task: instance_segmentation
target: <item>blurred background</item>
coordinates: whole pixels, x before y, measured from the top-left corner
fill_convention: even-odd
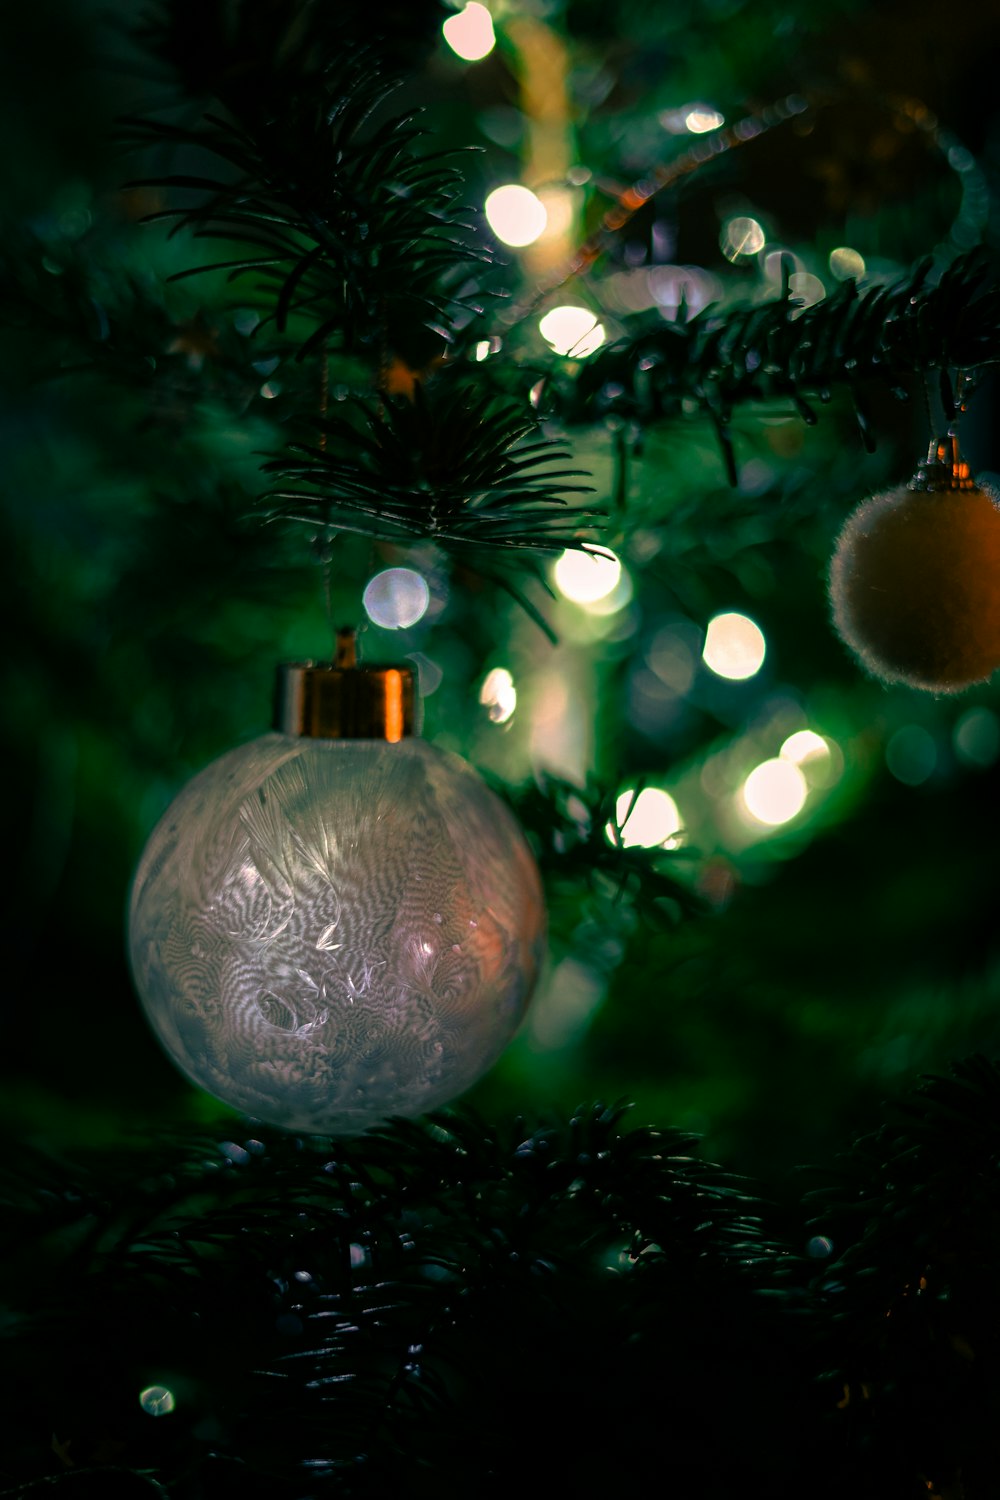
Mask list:
[[[995,911],[1000,702],[992,684],[946,700],[863,678],[829,627],[825,574],[838,527],[862,497],[910,476],[930,436],[922,396],[871,394],[879,445],[866,455],[850,402],[836,393],[812,427],[787,402],[748,404],[735,417],[738,486],[730,486],[711,425],[696,413],[634,433],[615,416],[569,431],[575,459],[592,473],[616,562],[546,561],[553,597],[524,582],[559,638],[554,646],[519,605],[433,552],[337,539],[331,613],[363,624],[366,656],[413,659],[422,674],[425,735],[471,760],[530,815],[538,776],[599,786],[617,797],[626,843],[658,848],[697,905],[639,903],[607,882],[553,866],[549,965],[526,1025],[499,1065],[468,1097],[489,1118],[544,1115],[591,1097],[635,1100],[634,1117],[703,1133],[708,1154],[784,1193],[795,1163],[826,1160],[875,1120],[878,1102],[955,1056],[1000,1045],[1000,959]],[[302,533],[248,520],[263,456],[277,451],[306,377],[253,338],[258,313],[218,277],[166,280],[199,259],[188,240],[142,218],[160,207],[155,190],[126,185],[151,171],[115,145],[116,120],[164,98],[170,74],[135,43],[132,5],[41,0],[0,10],[0,266],[0,564],[7,769],[6,997],[0,1114],[9,1135],[60,1147],[142,1142],[168,1125],[225,1118],[224,1107],[190,1087],[160,1052],[138,1008],[125,963],[122,925],[131,870],[170,797],[210,758],[267,728],[274,663],[329,649],[323,569]],[[571,381],[636,312],[680,322],[706,307],[763,300],[780,290],[783,254],[804,306],[831,295],[844,279],[891,283],[925,255],[941,266],[978,242],[996,250],[1000,17],[970,5],[947,15],[925,0],[868,8],[842,0],[702,0],[670,5],[512,0],[458,9],[420,2],[343,7],[404,74],[403,101],[424,107],[432,144],[479,147],[465,162],[468,201],[504,254],[503,303],[480,354]],[[522,309],[626,189],[720,126],[787,100],[792,117],[649,200],[592,271]],[[1000,485],[996,385],[984,382],[963,425],[973,469]],[[346,397],[356,374],[332,361],[332,398]],[[624,495],[616,487],[615,453],[631,451]]]

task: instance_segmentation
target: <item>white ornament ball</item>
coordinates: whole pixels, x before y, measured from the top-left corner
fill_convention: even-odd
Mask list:
[[[922,491],[904,485],[865,501],[849,518],[840,535],[830,569],[830,594],[836,630],[868,671],[886,683],[899,683],[936,693],[954,693],[986,679],[1000,666],[1000,497],[984,485],[970,488]]]
[[[452,1100],[490,1067],[510,1041],[526,1009],[540,962],[545,922],[539,875],[523,835],[507,808],[461,760],[422,741],[330,740],[271,733],[222,756],[185,786],[153,832],[136,871],[130,905],[130,953],[135,979],[150,1021],[170,1056],[192,1081],[229,1105],[271,1124],[304,1132],[354,1134],[392,1114],[413,1116]]]

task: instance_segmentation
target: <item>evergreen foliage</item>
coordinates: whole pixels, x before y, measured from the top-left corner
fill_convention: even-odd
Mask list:
[[[382,6],[298,0],[172,0],[118,12],[114,100],[98,108],[108,63],[77,0],[0,18],[0,60],[43,48],[60,108],[7,81],[39,140],[31,171],[1,168],[0,325],[6,437],[1,529],[14,822],[27,853],[8,909],[11,992],[4,1120],[56,1149],[19,1143],[0,1172],[6,1400],[0,1495],[267,1497],[595,1494],[656,1484],[683,1500],[763,1493],[781,1500],[991,1500],[997,1399],[997,1072],[996,969],[990,690],[959,710],[887,695],[855,677],[819,618],[833,514],[914,461],[920,385],[931,431],[956,419],[1000,359],[1000,298],[990,240],[953,232],[956,185],[922,177],[912,211],[898,202],[895,148],[918,116],[886,94],[882,136],[819,144],[814,177],[835,201],[887,203],[870,234],[871,275],[806,306],[792,291],[796,254],[782,244],[778,279],[727,265],[709,306],[629,309],[610,285],[654,259],[703,189],[712,207],[689,233],[690,259],[717,259],[719,221],[746,208],[727,130],[676,151],[663,132],[702,86],[686,52],[708,55],[730,119],[749,108],[775,128],[739,152],[739,172],[810,142],[817,118],[789,76],[774,37],[831,88],[818,56],[855,5],[612,7],[574,0],[548,17],[579,44],[568,85],[592,172],[579,216],[584,248],[535,284],[482,222],[483,163],[456,122],[473,108],[420,80],[444,12],[428,0]],[[426,628],[405,636],[406,651],[444,680],[426,704],[431,733],[486,761],[527,828],[547,884],[557,998],[471,1109],[334,1143],[242,1129],[174,1081],[136,1021],[117,935],[127,870],[170,789],[235,738],[257,730],[273,657],[307,654],[377,566],[418,565],[450,612],[433,646]],[[624,828],[641,788],[670,776],[735,817],[736,789],[809,718],[844,752],[819,814],[768,842],[702,821],[685,849],[635,846]],[[487,667],[505,662],[595,720],[585,774],[537,770],[527,748],[464,727]],[[607,548],[626,561],[634,598],[615,616],[572,617],[551,588],[550,554]],[[757,697],[699,667],[706,621],[734,605],[767,619],[769,656]],[[951,1077],[932,1076],[839,1160],[802,1207],[778,1180],[784,1166],[855,1135],[905,1076],[965,1050]],[[541,348],[538,286],[593,306],[612,329],[606,345],[577,360]],[[505,42],[508,74],[476,103],[481,138],[512,151],[510,91],[524,60]],[[624,1129],[621,1107],[564,1109],[597,1079],[684,1127]],[[703,1128],[738,1162],[772,1170],[764,1189],[693,1154]],[[553,1100],[550,1125],[508,1122],[532,1093]],[[891,35],[913,67],[920,33],[908,10]],[[551,660],[505,596],[566,645]],[[965,148],[939,133],[942,172],[967,172]],[[933,55],[948,70],[936,12]]]

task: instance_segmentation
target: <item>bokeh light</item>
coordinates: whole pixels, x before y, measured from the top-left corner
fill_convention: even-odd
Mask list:
[[[677,804],[669,794],[659,788],[645,787],[637,795],[634,788],[626,789],[616,798],[615,819],[621,831],[621,842],[624,847],[678,847],[683,826]],[[610,842],[617,844],[618,838],[614,825],[606,824],[605,833]]]
[[[934,772],[937,762],[937,749],[933,738],[927,730],[918,725],[906,725],[895,732],[888,742],[885,752],[886,763],[891,774],[904,785],[917,786],[927,781]]]
[[[517,706],[517,693],[511,673],[506,668],[494,668],[487,675],[480,689],[479,702],[487,708],[489,717],[493,722],[501,724],[507,722],[512,716]]]
[[[621,563],[615,554],[569,549],[562,553],[554,568],[554,579],[559,592],[569,601],[585,606],[597,603],[611,595],[619,583],[622,572]]]
[[[766,655],[765,637],[759,627],[748,617],[736,612],[727,612],[714,617],[708,625],[702,654],[704,662],[715,674],[728,680],[741,681],[752,677],[760,670]]]
[[[160,1416],[168,1414],[174,1411],[176,1403],[173,1393],[167,1388],[161,1385],[153,1385],[142,1390],[139,1396],[140,1405],[145,1412],[153,1416]]]
[[[538,197],[546,213],[546,223],[544,234],[547,239],[564,236],[572,230],[574,218],[575,198],[571,190],[559,185],[540,189]]]
[[[995,713],[984,707],[975,707],[964,713],[955,724],[953,732],[953,744],[958,759],[966,765],[981,767],[992,765],[1000,755],[1000,724]]]
[[[481,362],[488,358],[491,351],[491,344],[489,340],[482,340],[477,342],[474,353],[477,362]]]
[[[562,305],[552,309],[539,320],[539,329],[542,335],[558,354],[582,358],[592,353],[604,343],[606,334],[603,326],[589,309],[574,305]]]
[[[725,122],[725,117],[717,110],[707,104],[695,104],[687,107],[684,117],[684,125],[689,132],[698,134],[709,132],[722,126]]]
[[[413,569],[400,567],[384,570],[371,579],[363,593],[363,605],[372,623],[387,629],[407,628],[417,623],[427,611],[430,601],[430,593],[426,580]]]
[[[723,252],[729,260],[734,261],[741,257],[754,255],[761,251],[765,243],[765,232],[760,223],[751,217],[739,216],[726,221],[720,237],[720,245]]]
[[[801,769],[791,761],[775,758],[766,761],[756,767],[746,779],[741,792],[743,806],[753,820],[768,827],[777,827],[794,819],[804,806],[808,793],[807,783]]]
[[[810,306],[824,299],[826,295],[826,290],[823,283],[817,276],[805,271],[793,272],[789,278],[789,291],[792,297],[796,298],[803,306]]]
[[[782,744],[779,753],[780,757],[797,765],[801,765],[815,760],[829,757],[830,751],[826,740],[812,730],[804,729],[791,734]]]
[[[849,247],[837,247],[830,252],[828,262],[831,273],[837,280],[859,279],[865,275],[866,265],[864,258],[859,252]]]
[[[476,0],[470,0],[459,13],[446,19],[441,27],[446,44],[464,61],[477,61],[487,56],[493,49],[496,41],[492,18],[488,9]]]
[[[507,184],[492,191],[485,200],[484,209],[487,220],[496,237],[507,245],[518,248],[528,246],[537,240],[545,230],[548,220],[546,208],[537,195],[523,185]]]

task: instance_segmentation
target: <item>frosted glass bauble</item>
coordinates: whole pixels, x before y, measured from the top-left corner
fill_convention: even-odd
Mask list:
[[[461,760],[414,737],[398,742],[325,740],[272,733],[223,755],[185,787],[154,830],[136,872],[130,906],[130,952],[135,980],[152,1025],[169,1054],[192,1081],[236,1109],[285,1128],[321,1133],[355,1134],[391,1114],[414,1115],[443,1104],[470,1086],[497,1059],[521,1021],[536,976],[544,934],[544,911],[538,872],[521,831],[505,806]]]

